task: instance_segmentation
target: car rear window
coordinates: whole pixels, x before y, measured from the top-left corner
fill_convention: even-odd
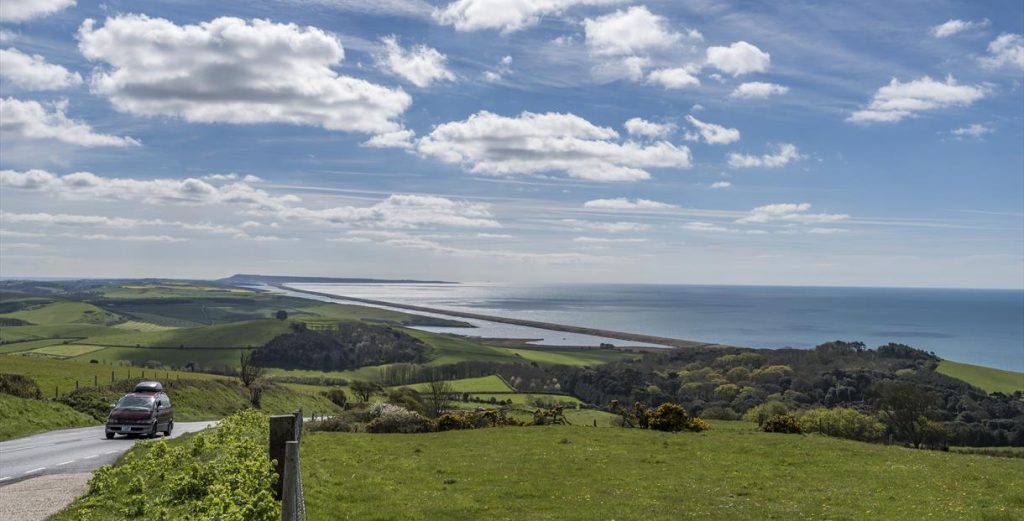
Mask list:
[[[144,396],[130,395],[124,397],[118,402],[117,407],[119,409],[129,409],[148,410],[153,408],[154,398],[150,396]]]

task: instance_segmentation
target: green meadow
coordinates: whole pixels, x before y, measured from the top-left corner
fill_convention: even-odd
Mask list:
[[[1011,394],[1016,391],[1024,391],[1024,373],[955,362],[944,360],[939,363],[936,371],[965,381],[988,392],[1000,392]]]
[[[811,435],[764,434],[747,422],[713,422],[711,430],[703,433],[665,433],[646,430],[576,426],[513,427],[421,434],[310,433],[303,438],[303,477],[307,510],[311,520],[453,520],[759,520],[763,519],[1024,520],[1024,460],[954,454],[856,442]]]

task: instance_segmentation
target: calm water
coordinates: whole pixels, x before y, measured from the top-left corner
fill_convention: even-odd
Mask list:
[[[892,341],[926,349],[950,360],[1024,371],[1024,290],[958,290],[936,289],[768,287],[664,285],[507,285],[466,283],[457,285],[293,284],[293,287],[340,295],[558,323],[753,347],[810,347],[829,340],[860,340],[872,347]]]

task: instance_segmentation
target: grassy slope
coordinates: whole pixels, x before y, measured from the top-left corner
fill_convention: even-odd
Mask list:
[[[101,386],[110,383],[112,371],[115,380],[142,377],[143,369],[97,364],[81,363],[73,361],[62,361],[43,358],[12,355],[0,356],[0,373],[12,373],[25,375],[36,381],[46,397],[54,396],[55,388],[59,388],[60,395],[75,389],[76,379],[81,387],[89,387],[97,380]],[[147,377],[161,379],[214,379],[222,377],[197,373],[156,370],[144,370]]]
[[[449,382],[455,392],[483,393],[504,392],[514,392],[515,390],[506,384],[504,380],[499,377],[494,375],[481,377],[451,380]],[[422,392],[428,389],[429,383],[421,383],[407,386],[415,390]]]
[[[120,330],[115,334],[108,335],[95,342],[90,341],[85,343],[95,343],[111,346],[124,346],[165,347],[176,348],[180,346],[211,347],[242,347],[262,345],[278,335],[290,332],[288,322],[271,319],[265,319],[191,328],[169,329],[158,331],[136,333]]]
[[[42,400],[26,399],[0,393],[0,441],[24,436],[38,432],[49,430],[93,425],[97,424],[96,420],[89,416],[60,403]]]
[[[103,362],[114,363],[124,360],[139,365],[152,361],[158,361],[166,366],[183,368],[190,362],[194,362],[202,368],[228,366],[234,367],[238,365],[240,353],[248,349],[195,349],[106,347],[73,359],[83,362],[93,359]]]
[[[821,437],[759,433],[744,422],[714,422],[713,430],[701,434],[579,427],[506,428],[413,435],[310,433],[303,439],[303,478],[309,519],[575,520],[776,519],[1020,519],[1024,510],[1024,461],[889,447]]]
[[[44,325],[49,324],[70,324],[74,323],[104,325],[120,321],[120,316],[87,303],[60,301],[38,307],[5,314],[0,316],[24,320],[36,324]]]
[[[967,382],[988,392],[1002,392],[1010,394],[1018,390],[1024,391],[1024,373],[1010,371],[949,361],[943,360],[939,364],[936,371]]]

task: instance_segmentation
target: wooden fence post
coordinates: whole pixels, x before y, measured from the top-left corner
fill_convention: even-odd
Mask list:
[[[281,521],[297,521],[298,507],[298,489],[297,491],[299,456],[299,441],[287,441],[285,444],[285,453],[283,470],[282,512]]]
[[[284,482],[285,450],[287,441],[295,441],[296,437],[295,427],[296,425],[294,415],[277,415],[270,417],[270,423],[269,446],[268,454],[270,459],[275,461],[275,472],[278,478],[273,487],[273,491],[276,499],[282,499],[282,486]]]

